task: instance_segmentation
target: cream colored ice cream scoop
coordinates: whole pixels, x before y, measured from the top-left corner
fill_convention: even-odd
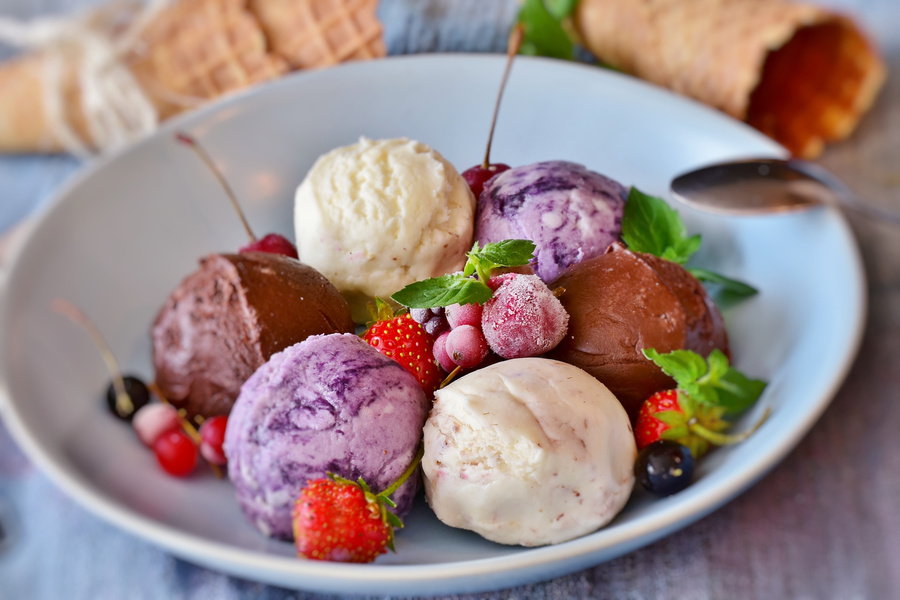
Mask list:
[[[450,526],[471,530],[490,540],[505,544],[533,546],[558,543],[589,533],[608,523],[625,506],[634,485],[633,467],[637,452],[630,422],[621,404],[603,384],[577,367],[543,357],[507,360],[471,373],[438,391],[432,412],[424,428],[424,457],[422,463],[428,501],[438,518]]]
[[[472,242],[475,199],[465,181],[452,165],[437,152],[425,144],[407,139],[372,140],[363,138],[356,144],[336,149],[320,157],[297,189],[295,200],[295,220],[296,240],[300,260],[324,274],[347,298],[354,320],[359,323],[369,320],[365,305],[376,296],[386,299],[410,283],[462,269]]]

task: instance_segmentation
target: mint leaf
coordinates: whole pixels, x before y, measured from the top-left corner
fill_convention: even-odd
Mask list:
[[[750,379],[732,367],[722,350],[714,349],[706,359],[693,351],[685,350],[676,350],[662,355],[654,349],[650,348],[643,351],[644,355],[675,380],[678,388],[690,399],[705,405],[720,407],[725,415],[734,416],[745,411],[755,403],[767,385],[764,381]]]
[[[707,270],[698,268],[689,268],[688,271],[701,282],[712,283],[721,286],[723,292],[730,294],[738,298],[746,298],[754,295],[758,293],[757,289],[743,282],[729,278]]]
[[[554,13],[550,12],[545,4],[544,0],[525,0],[519,13],[518,20],[523,26],[524,32],[520,53],[530,55],[544,56],[568,60],[573,60],[575,56],[575,46],[560,22],[563,17],[574,8],[575,2],[565,2],[557,0],[552,3]],[[554,15],[563,15],[558,18]]]
[[[432,308],[456,304],[477,303],[482,304],[492,297],[493,292],[486,284],[478,280],[458,274],[451,274],[416,282],[405,287],[390,297],[400,304],[412,308]]]
[[[569,16],[574,12],[579,0],[544,0],[544,4],[548,11],[556,20],[561,21]]]
[[[644,194],[632,186],[625,206],[622,227],[622,237],[629,249],[636,252],[648,253],[683,265],[700,246],[700,235],[688,237],[684,224],[679,214],[660,198]]]
[[[474,248],[468,255],[471,260],[473,256],[480,260],[489,261],[493,266],[514,267],[526,265],[532,260],[534,251],[536,247],[532,241],[523,239],[512,239],[499,242],[486,244],[484,248],[479,250],[477,241]]]

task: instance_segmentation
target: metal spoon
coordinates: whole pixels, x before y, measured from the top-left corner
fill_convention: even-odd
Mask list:
[[[865,204],[835,176],[818,165],[801,160],[753,159],[710,165],[678,176],[671,182],[671,191],[676,199],[699,210],[727,215],[754,215],[807,209],[824,204],[853,210],[866,216],[900,225],[900,213]]]

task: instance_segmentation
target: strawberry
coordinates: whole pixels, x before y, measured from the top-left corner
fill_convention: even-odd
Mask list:
[[[310,480],[300,494],[292,510],[293,531],[298,554],[303,557],[316,560],[364,563],[371,562],[388,549],[394,551],[394,529],[403,527],[402,521],[387,508],[396,506],[389,496],[401,486],[418,467],[421,461],[423,450],[421,444],[416,455],[402,475],[387,490],[375,495],[362,478],[354,482],[330,473],[327,478]]]
[[[437,389],[443,379],[443,375],[435,359],[433,348],[435,337],[427,333],[422,325],[413,320],[408,312],[395,316],[391,307],[381,299],[376,298],[375,319],[363,335],[363,339],[382,354],[391,358],[400,364],[413,375],[429,397]]]
[[[744,412],[758,399],[766,384],[757,380],[750,380],[728,365],[728,360],[721,351],[715,350],[705,359],[692,351],[678,350],[663,355],[649,348],[643,353],[677,381],[678,388],[656,393],[646,400],[640,409],[635,428],[636,443],[639,450],[661,439],[674,441],[688,447],[695,459],[703,456],[711,446],[734,444],[745,439],[762,424],[768,415],[768,409],[760,421],[748,431],[740,434],[723,433],[730,425],[728,418]]]

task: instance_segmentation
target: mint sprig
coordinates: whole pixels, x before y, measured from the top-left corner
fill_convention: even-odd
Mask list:
[[[654,255],[683,266],[699,248],[701,241],[701,235],[688,236],[686,228],[680,214],[660,198],[645,194],[632,186],[625,206],[622,224],[622,239],[630,250]],[[689,272],[702,282],[716,284],[733,297],[738,298],[745,298],[758,293],[757,289],[747,284],[704,269],[688,268]]]
[[[467,260],[462,273],[449,274],[412,283],[390,297],[398,303],[409,308],[433,308],[447,306],[453,304],[483,304],[492,297],[493,292],[487,284],[493,269],[500,267],[515,267],[527,265],[533,258],[535,246],[531,240],[518,239],[486,244],[482,249],[476,241],[471,251],[467,253]]]
[[[518,15],[518,22],[522,24],[524,29],[520,53],[527,55],[544,56],[568,60],[575,60],[575,47],[569,35],[561,23],[566,18],[574,11],[578,0],[525,0]]]
[[[662,354],[650,348],[643,351],[644,355],[662,369],[664,373],[675,379],[678,389],[684,392],[682,402],[701,404],[721,408],[725,415],[735,416],[744,412],[754,404],[767,385],[764,381],[751,379],[732,367],[724,353],[717,349],[713,350],[706,359],[691,350],[677,350]],[[685,406],[685,413],[690,409],[692,413],[696,406]]]

